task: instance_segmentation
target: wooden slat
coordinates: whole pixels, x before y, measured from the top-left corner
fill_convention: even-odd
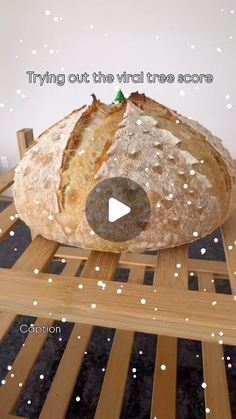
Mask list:
[[[211,272],[225,278],[228,276],[227,266],[225,262],[217,261],[213,261],[194,259],[188,259],[187,262],[188,270],[195,272]],[[119,267],[145,266],[147,270],[149,268],[155,268],[156,262],[156,255],[136,254],[129,253],[125,253],[120,256]],[[60,246],[58,250],[55,255],[55,257],[62,258],[70,259],[76,258],[84,260],[87,260],[89,253],[89,251],[85,249],[72,247]]]
[[[12,185],[14,180],[15,168],[13,168],[5,172],[0,175],[0,194],[1,194]]]
[[[3,415],[5,416],[1,416],[1,419],[28,419],[26,418],[21,416],[11,415]],[[0,413],[1,415],[1,410]]]
[[[231,288],[233,294],[236,295],[236,211],[234,211],[230,218],[227,220],[221,228],[225,253],[228,269],[229,277]]]
[[[72,332],[61,360],[55,376],[40,415],[40,419],[60,419],[64,418],[71,398],[74,386],[83,361],[84,355],[90,339],[93,328],[93,326],[80,324],[75,324]],[[100,277],[109,281],[113,278],[119,259],[119,255],[115,254],[92,251],[81,274],[89,277],[93,280]],[[94,270],[96,266],[99,266],[99,271]],[[81,335],[80,339],[76,338]]]
[[[12,366],[12,370],[6,375],[6,384],[0,388],[0,406],[2,406],[2,402],[4,401],[4,407],[1,408],[1,414],[11,413],[16,405],[18,399],[23,390],[28,378],[47,339],[49,333],[41,333],[39,334],[28,334],[26,339],[24,345],[18,353]],[[75,275],[79,266],[80,262],[76,261],[71,261],[65,265],[64,273],[70,275]],[[48,327],[53,326],[54,320],[52,319],[38,318],[34,324],[36,326],[40,327],[44,326]],[[9,377],[13,371],[15,375],[14,380]],[[23,386],[19,387],[19,382],[21,382]]]
[[[24,269],[28,269],[32,272],[34,268],[38,268],[41,272],[46,268],[58,246],[57,242],[49,241],[40,236],[38,236],[28,247],[25,251],[19,258],[14,265],[12,269],[17,269],[19,270]],[[7,313],[1,313],[0,322],[0,340],[3,339],[9,328],[15,320],[16,316],[15,317],[16,311],[13,311],[13,313],[5,312]]]
[[[151,417],[170,419],[175,418],[176,402],[176,386],[177,364],[177,337],[158,336],[156,356],[153,387],[151,413]],[[154,284],[172,289],[187,289],[188,285],[187,263],[188,247],[184,245],[171,249],[161,250],[157,259],[156,268],[154,278]],[[166,365],[166,370],[161,370],[161,365]]]
[[[203,365],[204,375],[204,382],[208,385],[204,391],[205,399],[205,406],[210,409],[210,417],[216,419],[232,419],[231,413],[229,395],[226,372],[224,361],[222,359],[224,356],[223,346],[218,343],[202,342]],[[213,275],[208,273],[199,273],[198,277],[199,283],[199,287],[201,290],[206,289],[207,292],[215,292],[215,287],[213,281]],[[219,336],[219,330],[217,334],[219,340],[225,338]]]
[[[127,376],[134,338],[134,332],[122,330],[116,330],[113,340],[112,346],[100,394],[95,416],[95,419],[102,419],[106,417],[114,419],[119,419],[121,411]],[[133,267],[130,272],[128,280],[129,283],[144,283],[145,267]]]
[[[0,213],[0,239],[2,240],[14,227],[19,221],[19,218],[15,218],[12,220],[9,218],[12,216],[16,217],[15,216],[15,215],[17,212],[14,204],[12,203],[5,209]]]
[[[29,128],[25,128],[18,131],[17,132],[18,147],[20,156],[21,159],[24,156],[25,152],[34,139],[33,129]]]
[[[48,240],[39,235],[38,235],[28,247],[25,251],[16,262],[11,270],[28,270],[32,272],[36,267],[41,271],[45,270],[52,258],[59,244],[57,242]]]
[[[103,291],[92,279],[83,278],[79,279],[84,286],[82,290],[78,289],[77,279],[67,276],[60,276],[60,282],[57,275],[51,275],[54,280],[53,288],[49,286],[46,275],[42,273],[37,275],[37,281],[35,275],[24,271],[17,271],[13,269],[0,269],[0,310],[7,310],[21,314],[45,317],[50,310],[55,319],[60,319],[63,315],[70,321],[75,322],[79,321],[84,323],[127,330],[134,330],[149,333],[164,334],[164,335],[211,341],[211,332],[224,328],[225,332],[224,339],[225,343],[236,344],[236,326],[235,322],[236,306],[234,299],[228,295],[208,293],[158,287],[157,292],[153,286],[125,283],[122,295],[117,294],[117,290],[122,284],[117,281],[105,282],[107,290]],[[153,318],[153,310],[156,305],[159,309],[154,322]],[[41,303],[34,307],[32,301],[35,297]],[[146,298],[147,304],[141,304],[141,298]],[[96,309],[91,308],[91,303],[97,303]],[[217,305],[212,305],[213,300],[217,301]],[[189,322],[184,321],[188,314]]]
[[[11,196],[4,195],[0,195],[0,201],[5,201],[10,202],[8,201],[12,202],[13,201],[13,197]]]

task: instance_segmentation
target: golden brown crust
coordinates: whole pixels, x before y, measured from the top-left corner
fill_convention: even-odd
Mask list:
[[[195,239],[193,232],[197,229],[198,237],[210,233],[229,216],[235,202],[236,190],[236,178],[234,166],[231,158],[218,139],[200,125],[182,116],[142,94],[135,92],[123,103],[108,105],[102,103],[94,97],[91,106],[78,109],[45,131],[28,151],[16,170],[14,193],[15,201],[19,215],[35,232],[62,243],[109,251],[141,251],[175,246]],[[136,181],[147,190],[152,210],[150,222],[146,230],[137,238],[121,243],[105,241],[95,234],[91,236],[85,213],[86,199],[91,189],[100,181],[111,176],[126,176]],[[176,195],[173,200],[168,198],[169,193]],[[137,119],[141,119],[142,125],[136,124]],[[160,202],[160,208],[155,206]]]

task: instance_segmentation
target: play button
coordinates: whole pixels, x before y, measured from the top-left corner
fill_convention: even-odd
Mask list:
[[[109,214],[108,218],[110,222],[114,222],[116,221],[127,214],[130,213],[131,209],[126,205],[114,198],[109,198]]]
[[[96,185],[90,192],[86,204],[86,214],[87,220],[91,228],[96,234],[105,239],[111,241],[120,242],[129,240],[139,235],[146,227],[149,221],[150,213],[151,209],[149,200],[145,191],[141,186],[129,178],[121,177],[113,177],[104,180]]]

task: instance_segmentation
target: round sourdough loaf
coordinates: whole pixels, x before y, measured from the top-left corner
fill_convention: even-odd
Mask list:
[[[15,171],[14,198],[19,217],[30,227],[33,233],[65,244],[106,251],[119,252],[141,252],[175,246],[192,241],[209,233],[225,221],[230,214],[235,203],[236,183],[234,163],[228,152],[222,145],[221,141],[198,123],[186,118],[142,94],[134,93],[122,103],[105,105],[94,97],[92,104],[74,111],[41,134],[26,152]],[[86,218],[85,210],[88,194],[96,184],[109,177],[128,177],[143,187],[147,194],[151,205],[151,214],[148,226],[135,238],[122,242],[107,241],[92,232]]]

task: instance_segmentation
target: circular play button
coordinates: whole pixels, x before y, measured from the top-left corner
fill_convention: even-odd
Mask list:
[[[104,180],[96,185],[89,194],[86,204],[86,215],[89,225],[96,234],[105,239],[111,241],[120,242],[129,240],[139,235],[145,228],[149,221],[151,209],[149,200],[145,191],[140,185],[128,178],[122,177],[113,177]]]

